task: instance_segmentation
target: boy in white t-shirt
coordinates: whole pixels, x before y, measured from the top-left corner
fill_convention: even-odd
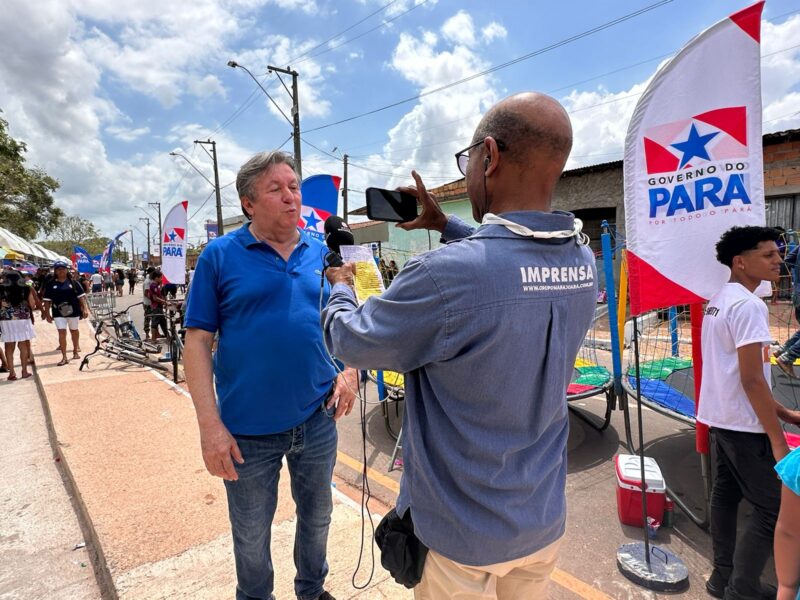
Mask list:
[[[774,530],[780,503],[780,483],[774,472],[775,463],[789,452],[779,419],[792,423],[800,423],[800,412],[788,410],[773,399],[770,383],[769,345],[772,341],[767,305],[753,293],[763,280],[778,282],[782,260],[776,242],[780,234],[770,227],[734,227],[723,234],[716,246],[717,260],[731,269],[730,281],[708,301],[702,327],[702,348],[703,364],[698,421],[710,426],[716,454],[716,475],[712,494],[710,521],[715,568],[705,586],[712,596],[732,600],[775,598],[775,590],[762,587],[760,577],[772,549]],[[754,508],[737,543],[738,507],[744,497]]]

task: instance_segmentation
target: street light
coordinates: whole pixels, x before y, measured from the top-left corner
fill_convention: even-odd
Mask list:
[[[292,91],[289,93],[292,100],[292,111],[293,120],[289,118],[257,78],[253,74],[249,69],[233,60],[229,60],[226,65],[232,68],[241,68],[249,75],[262,91],[270,100],[279,112],[293,128],[294,148],[295,159],[299,178],[302,179],[302,168],[300,130],[299,101],[298,90],[298,73],[294,70],[281,68],[269,65],[267,66],[268,72],[284,73],[292,76]]]

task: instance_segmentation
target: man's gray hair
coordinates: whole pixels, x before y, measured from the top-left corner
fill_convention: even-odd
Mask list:
[[[244,197],[254,199],[254,185],[256,180],[266,171],[274,166],[281,164],[287,164],[291,169],[297,173],[293,157],[287,153],[278,150],[259,152],[240,167],[236,180],[236,187],[240,200]],[[249,220],[250,216],[245,210],[242,205],[242,211]]]

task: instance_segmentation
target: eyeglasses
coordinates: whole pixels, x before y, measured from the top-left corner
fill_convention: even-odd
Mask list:
[[[466,173],[469,161],[469,151],[484,143],[485,138],[472,144],[466,148],[456,153],[455,156],[458,168],[462,175],[466,176]],[[506,145],[500,140],[495,140],[499,151],[503,151],[506,150]]]

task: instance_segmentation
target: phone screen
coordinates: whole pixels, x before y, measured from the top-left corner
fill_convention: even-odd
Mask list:
[[[417,216],[417,199],[412,195],[395,191],[377,188],[366,188],[367,215],[370,219],[395,222],[406,222],[414,220]]]

